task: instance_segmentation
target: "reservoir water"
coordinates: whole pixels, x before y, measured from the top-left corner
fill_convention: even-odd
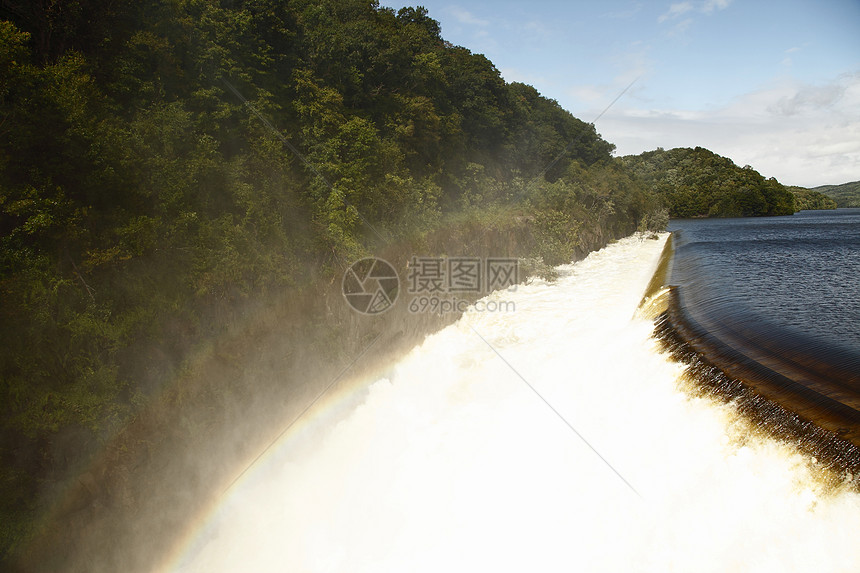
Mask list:
[[[674,254],[669,284],[676,285],[670,319],[694,348],[731,376],[744,381],[762,395],[860,447],[860,208],[830,211],[804,211],[793,216],[755,219],[685,220],[672,222]],[[851,463],[835,462],[843,467],[860,468],[860,455],[854,453]],[[842,459],[848,452],[838,447]]]
[[[821,211],[804,211],[788,217],[688,220],[672,220],[669,229],[674,232],[675,251],[691,263],[676,273],[673,282],[683,282],[688,289],[696,289],[696,298],[718,304],[722,313],[744,317],[749,322],[765,322],[770,326],[800,333],[825,345],[845,348],[860,353],[860,208]]]
[[[384,373],[332,398],[297,424],[233,488],[195,519],[165,563],[163,571],[200,572],[607,571],[860,571],[860,495],[848,488],[819,480],[813,462],[789,446],[756,433],[730,405],[684,392],[685,368],[659,349],[652,321],[636,311],[667,239],[626,238],[575,264],[559,267],[560,278],[552,284],[538,280],[492,297],[516,301],[515,313],[468,312],[455,324],[435,334]]]

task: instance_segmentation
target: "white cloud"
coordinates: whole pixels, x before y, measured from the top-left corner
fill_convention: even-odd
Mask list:
[[[675,25],[669,33],[669,36],[673,36],[682,35],[688,30],[693,22],[693,18],[686,18],[675,24]]]
[[[658,18],[658,22],[662,23],[668,20],[677,18],[686,13],[694,9],[692,2],[686,1],[677,3],[671,4],[668,10]]]
[[[489,54],[496,52],[499,46],[497,41],[493,34],[496,30],[496,25],[489,20],[459,6],[449,6],[443,10],[448,14],[455,25],[454,28],[460,28],[456,31],[460,37],[459,43],[465,46],[474,53]]]
[[[840,102],[850,85],[847,76],[827,85],[819,86],[802,86],[789,96],[784,96],[768,107],[768,111],[778,115],[793,116],[806,111],[826,110],[833,107]]]
[[[597,123],[597,127],[607,140],[617,145],[617,155],[636,154],[659,147],[665,148],[702,146],[730,158],[738,165],[750,164],[766,177],[775,177],[784,184],[814,186],[860,180],[860,72],[838,76],[825,85],[815,86],[791,80],[783,80],[737,98],[729,105],[718,109],[701,111],[646,109],[613,109]]]
[[[671,4],[666,12],[657,17],[660,24],[669,21],[676,21],[669,33],[670,36],[682,35],[687,31],[694,21],[693,12],[709,15],[716,11],[726,9],[730,4],[731,0],[707,0],[695,4],[690,1],[685,1]],[[679,18],[686,15],[683,19]]]
[[[794,59],[792,54],[796,54],[804,50],[810,43],[805,43],[800,46],[794,46],[789,48],[784,51],[785,57],[781,60],[780,64],[784,67],[792,67],[794,64]]]
[[[727,8],[731,2],[731,0],[706,0],[701,7],[701,11],[704,13],[710,13],[716,10],[722,10]]]
[[[460,24],[471,25],[482,27],[489,26],[490,22],[488,20],[477,17],[470,12],[462,8],[456,6],[448,7],[448,10]]]

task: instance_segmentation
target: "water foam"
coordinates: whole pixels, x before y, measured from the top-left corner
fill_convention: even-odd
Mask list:
[[[573,265],[562,266],[557,283],[536,282],[493,296],[517,303],[513,313],[472,313],[428,339],[361,394],[362,399],[335,424],[306,424],[288,437],[223,502],[174,569],[181,572],[256,571],[358,572],[449,571],[810,571],[855,571],[860,569],[860,551],[855,534],[860,526],[860,496],[850,492],[826,492],[817,486],[802,457],[779,443],[749,436],[740,444],[733,433],[731,408],[684,396],[676,387],[683,368],[658,351],[649,319],[632,317],[665,243],[631,236]],[[600,458],[529,388],[524,379],[600,453]],[[635,494],[615,472],[637,488]]]

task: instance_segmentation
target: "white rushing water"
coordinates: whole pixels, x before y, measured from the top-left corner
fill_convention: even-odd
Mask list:
[[[286,437],[229,495],[201,528],[173,568],[182,572],[230,572],[651,571],[860,571],[860,496],[846,492],[825,492],[810,475],[802,457],[774,441],[750,437],[739,439],[731,408],[686,396],[677,388],[681,367],[659,352],[650,321],[633,316],[665,242],[632,238],[620,241],[574,265],[562,266],[556,283],[538,281],[492,297],[516,302],[515,312],[473,312],[425,341],[369,388],[333,406]],[[337,422],[318,422],[338,409]],[[529,386],[530,384],[565,420],[561,419]],[[598,456],[566,423],[592,445]]]

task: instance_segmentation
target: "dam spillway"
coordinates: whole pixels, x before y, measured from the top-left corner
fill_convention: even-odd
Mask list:
[[[860,496],[848,486],[820,481],[814,463],[791,445],[755,431],[733,405],[682,390],[687,367],[661,348],[652,319],[637,312],[642,295],[659,261],[666,235],[656,241],[630,236],[576,263],[559,267],[559,279],[552,283],[539,280],[493,296],[514,299],[517,311],[507,314],[467,312],[459,322],[433,335],[383,374],[350,395],[334,397],[295,427],[239,483],[194,522],[166,562],[165,571],[523,571],[591,570],[596,571],[857,570],[860,557],[854,534],[860,524]],[[538,399],[524,382],[534,387],[547,402]]]

